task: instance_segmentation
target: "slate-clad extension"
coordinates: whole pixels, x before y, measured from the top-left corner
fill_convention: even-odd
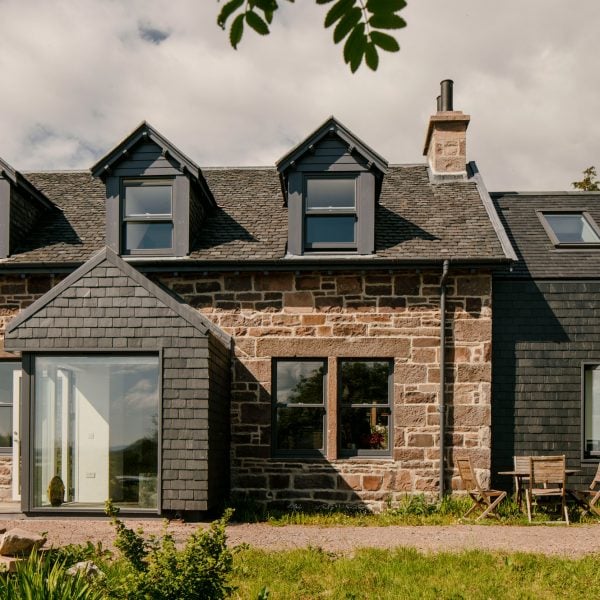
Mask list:
[[[90,353],[105,352],[152,352],[160,355],[162,362],[162,423],[160,428],[162,505],[159,512],[205,511],[221,502],[228,489],[228,420],[229,354],[230,338],[195,311],[180,302],[126,263],[106,247],[33,304],[10,323],[5,332],[5,349],[23,352],[26,371],[28,353],[41,351]],[[28,511],[28,469],[26,465],[23,475],[24,508]],[[25,453],[23,465],[30,464]],[[25,422],[29,421],[25,405]]]

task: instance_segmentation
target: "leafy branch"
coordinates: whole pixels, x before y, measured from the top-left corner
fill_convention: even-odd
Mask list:
[[[363,62],[373,71],[377,70],[379,63],[379,51],[398,52],[400,47],[395,37],[385,32],[406,27],[406,21],[398,14],[406,5],[406,0],[315,0],[318,5],[334,4],[329,8],[324,21],[324,28],[333,27],[333,40],[336,45],[344,40],[343,55],[345,62],[354,74]],[[245,24],[260,35],[268,35],[274,14],[279,8],[277,0],[229,0],[222,7],[217,19],[218,24],[224,31],[230,18],[229,38],[232,48],[236,49],[242,40]],[[295,0],[286,0],[292,4]]]
[[[581,191],[600,191],[600,180],[597,179],[597,175],[595,167],[591,166],[583,171],[583,179],[579,181],[572,182],[573,187]]]

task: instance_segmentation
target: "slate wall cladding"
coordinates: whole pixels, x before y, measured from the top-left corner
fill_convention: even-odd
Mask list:
[[[209,359],[209,344],[215,350],[220,345],[211,334],[204,334],[106,260],[99,264],[65,290],[10,334],[11,349],[26,351],[97,350],[108,351],[156,352],[163,349],[162,397],[162,510],[167,511],[204,511],[209,508],[208,483],[221,469],[226,457],[220,457],[224,446],[217,446],[212,454],[218,458],[211,462],[211,451],[208,433],[211,402]],[[23,281],[20,288],[9,280],[0,284],[0,294],[7,293],[5,299],[15,304],[31,302],[31,294],[27,294],[29,284]],[[211,372],[225,381],[223,362],[227,351],[220,347],[219,361]],[[226,431],[221,421],[216,423],[216,429],[226,438]],[[224,401],[226,394],[214,392],[215,401]],[[27,299],[19,301],[19,289]]]
[[[600,280],[565,281],[496,280],[493,287],[495,307],[493,322],[493,395],[495,399],[493,407],[492,467],[496,471],[512,466],[512,455],[565,453],[569,467],[583,470],[581,474],[568,479],[571,486],[588,486],[598,464],[581,463],[581,366],[583,361],[597,361],[600,365]]]
[[[397,500],[406,492],[436,492],[439,472],[439,272],[391,274],[387,271],[363,275],[306,273],[254,273],[165,276],[156,277],[235,339],[235,366],[232,378],[231,432],[232,482],[234,495],[287,506],[291,502],[356,502],[380,509],[388,499]],[[271,459],[271,357],[394,357],[394,434],[393,455],[389,458],[337,459],[332,448],[324,460]],[[469,452],[484,480],[488,479],[490,463],[491,275],[452,274],[448,281],[447,341],[448,462],[452,466],[457,455]],[[454,487],[459,483],[452,468],[447,475]]]
[[[10,203],[10,248],[12,252],[22,244],[26,239],[27,234],[31,231],[39,217],[43,214],[44,210],[37,202],[24,198],[22,194],[16,189],[12,189]]]

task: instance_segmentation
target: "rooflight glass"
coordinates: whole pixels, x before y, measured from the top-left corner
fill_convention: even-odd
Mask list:
[[[560,214],[561,213],[551,214],[545,213],[544,216],[548,224],[551,228],[559,243],[572,244],[600,243],[600,239],[583,214],[579,213],[570,214],[566,213]]]
[[[307,192],[306,205],[308,210],[321,209],[355,209],[355,178],[349,179],[333,177],[331,178],[311,178],[307,179]]]

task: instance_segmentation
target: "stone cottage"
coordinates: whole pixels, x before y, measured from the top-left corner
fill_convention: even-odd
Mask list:
[[[275,505],[350,504],[379,508],[409,492],[442,493],[457,486],[454,458],[468,453],[484,481],[490,477],[492,441],[492,280],[517,258],[475,164],[466,162],[466,134],[469,116],[453,109],[450,82],[445,82],[439,104],[427,127],[424,165],[392,165],[336,119],[331,117],[274,165],[261,168],[201,168],[145,121],[87,171],[22,173],[0,162],[0,395],[1,493],[20,500],[24,513],[94,513],[109,496],[127,513],[198,514],[219,506],[230,497]],[[52,498],[49,488],[58,477],[65,493]]]

